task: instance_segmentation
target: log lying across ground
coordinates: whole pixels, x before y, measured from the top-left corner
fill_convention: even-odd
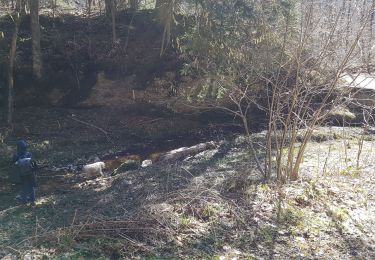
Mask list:
[[[194,146],[188,147],[183,147],[164,153],[151,155],[151,158],[141,161],[141,157],[138,155],[129,155],[124,158],[124,157],[105,160],[99,164],[98,163],[94,163],[96,171],[91,175],[104,175],[103,169],[105,168],[110,175],[114,175],[120,172],[137,169],[142,166],[143,168],[148,167],[157,162],[168,162],[180,160],[184,159],[187,157],[196,155],[207,150],[215,149],[219,147],[221,143],[210,141],[212,142],[201,143]],[[72,165],[57,167],[48,168],[47,170],[55,172],[65,171],[72,172],[81,172],[80,165]],[[91,170],[83,169],[83,172],[91,172],[93,167],[87,167]]]
[[[213,149],[217,148],[219,144],[211,141],[212,142],[202,143],[194,146],[188,147],[184,147],[170,151],[166,153],[161,155],[158,161],[171,161],[180,160],[189,156],[192,156],[207,150]]]

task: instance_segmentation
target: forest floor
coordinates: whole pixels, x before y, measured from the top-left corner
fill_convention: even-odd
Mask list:
[[[261,259],[265,258],[286,259],[294,258],[321,259],[375,259],[375,182],[373,176],[375,164],[374,146],[375,135],[364,135],[364,142],[357,169],[357,161],[361,128],[319,128],[309,145],[304,157],[300,180],[280,187],[272,181],[263,182],[250,156],[243,137],[229,138],[222,134],[219,138],[222,142],[218,147],[173,163],[157,163],[147,168],[123,172],[113,177],[88,178],[78,173],[67,170],[61,171],[42,170],[39,174],[38,198],[36,206],[16,206],[14,199],[17,191],[12,187],[2,171],[0,197],[0,257],[7,259],[16,259],[26,255],[38,256],[39,258],[78,259],[159,258],[229,259],[236,258]],[[47,130],[37,127],[28,129],[32,151],[46,164],[59,166],[89,161],[91,156],[113,155],[121,147],[120,142],[115,148],[102,131],[69,119],[63,120],[61,113],[50,111],[58,114],[59,122]],[[82,111],[65,111],[67,118],[74,112],[76,117],[82,119]],[[11,151],[7,145],[2,151],[1,158],[10,155]],[[169,149],[184,145],[181,136],[173,145]],[[66,140],[57,134],[59,129],[64,133],[71,133]],[[256,141],[263,142],[264,132],[255,135]],[[115,140],[114,131],[106,128],[101,126]],[[97,132],[96,138],[82,130]],[[77,142],[67,142],[68,138],[74,140],[73,136],[77,136]],[[203,140],[189,140],[190,145]],[[95,120],[95,126],[102,120]],[[145,150],[144,145],[138,151]],[[124,149],[130,147],[122,144]]]

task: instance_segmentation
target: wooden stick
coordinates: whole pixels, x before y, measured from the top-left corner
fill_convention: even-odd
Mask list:
[[[110,141],[112,140],[110,138],[108,132],[101,128],[92,124],[81,120],[76,118],[73,116],[69,119],[73,119],[71,120],[78,122],[87,126],[89,126],[98,130],[104,134],[105,134],[106,138]]]

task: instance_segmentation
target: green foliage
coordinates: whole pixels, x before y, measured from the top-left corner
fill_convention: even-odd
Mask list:
[[[206,219],[209,219],[213,217],[218,214],[219,209],[216,205],[208,204],[206,204],[203,210],[202,217]]]
[[[265,225],[259,228],[259,237],[261,240],[262,241],[267,243],[271,243],[273,239],[277,232],[277,228],[273,226],[269,225]]]
[[[288,226],[298,226],[302,224],[303,222],[304,216],[304,212],[301,210],[288,204],[286,206],[281,208],[281,210],[279,214],[279,219],[280,223],[282,223]]]
[[[182,71],[183,75],[192,73],[204,76],[209,80],[199,86],[199,91],[194,91],[194,95],[200,98],[218,99],[228,95],[224,95],[235,86],[243,88],[250,87],[255,92],[259,91],[257,82],[253,81],[263,74],[267,75],[277,67],[275,60],[280,60],[280,55],[283,51],[283,42],[285,35],[285,29],[281,29],[293,19],[294,1],[272,1],[265,4],[264,1],[246,0],[239,1],[235,0],[222,1],[210,0],[195,1],[194,21],[189,22],[184,34],[177,38],[177,44],[187,62]]]
[[[348,166],[348,167],[344,169],[339,172],[341,176],[342,175],[345,176],[357,177],[359,175],[359,171],[356,167],[352,166]]]
[[[327,213],[328,216],[332,217],[332,219],[338,221],[338,222],[342,222],[348,219],[349,215],[348,210],[346,208],[340,207],[332,207],[334,206],[330,207]]]
[[[182,214],[180,217],[180,222],[179,220],[180,226],[180,228],[184,229],[189,227],[190,223],[190,219],[189,218],[186,214]]]
[[[317,180],[316,178],[311,180],[307,183],[306,184],[304,188],[304,195],[305,195],[310,199],[317,199],[323,195],[322,191],[318,188],[317,187],[316,183],[317,185],[318,178]]]
[[[269,186],[270,185],[265,184],[267,183],[263,183],[259,185],[259,191],[263,193],[268,192],[271,190]]]

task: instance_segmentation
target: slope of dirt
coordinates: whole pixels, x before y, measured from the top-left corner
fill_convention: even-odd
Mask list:
[[[55,18],[41,15],[40,20],[42,30],[41,35],[42,57],[44,61],[44,79],[40,84],[33,86],[32,81],[31,43],[30,34],[29,16],[22,17],[18,47],[15,80],[16,106],[24,106],[30,104],[48,104],[73,105],[87,98],[96,82],[98,73],[104,71],[109,79],[122,79],[128,77],[134,78],[133,89],[143,89],[149,86],[155,77],[163,77],[165,73],[178,70],[181,63],[175,51],[171,48],[160,58],[160,49],[162,38],[162,29],[155,19],[154,11],[145,10],[134,13],[126,10],[118,12],[116,29],[118,39],[116,43],[112,43],[111,26],[110,20],[103,14],[96,14],[91,17],[77,16],[69,14],[61,14]],[[9,16],[0,17],[0,27],[6,36],[0,43],[0,64],[2,72],[6,71],[8,49],[14,25]],[[1,72],[0,79],[5,82],[5,74]],[[1,94],[5,96],[5,87],[1,89]],[[178,80],[175,75],[172,81]]]
[[[375,235],[372,227],[375,223],[375,184],[372,180],[374,135],[366,135],[359,163],[360,167],[356,169],[359,131],[349,129],[349,134],[338,128],[330,129],[324,128],[313,138],[321,142],[310,142],[303,164],[300,181],[279,187],[272,182],[262,182],[242,138],[237,138],[235,142],[225,142],[217,149],[210,150],[174,163],[156,164],[146,169],[125,172],[115,177],[90,180],[81,179],[72,185],[68,192],[61,190],[40,195],[36,208],[6,207],[0,212],[1,226],[0,242],[3,246],[2,255],[16,255],[16,250],[22,254],[91,258],[146,257],[169,258],[265,258],[288,259],[292,258],[337,259],[373,259],[375,255]],[[321,133],[330,133],[325,140],[321,138]],[[66,183],[73,179],[66,174]],[[261,142],[263,133],[256,138]]]

